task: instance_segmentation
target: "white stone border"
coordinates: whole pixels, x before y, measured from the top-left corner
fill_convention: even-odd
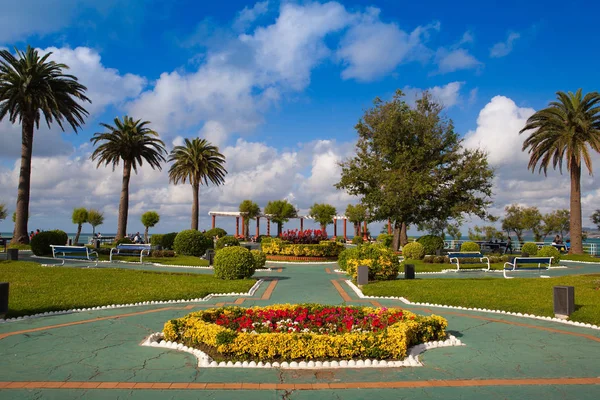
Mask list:
[[[419,306],[434,307],[481,312],[485,312],[498,314],[502,314],[525,318],[535,319],[553,322],[580,327],[600,330],[600,326],[579,322],[561,319],[553,317],[538,316],[531,314],[527,314],[498,310],[457,306],[442,305],[438,304],[416,302],[412,302],[403,297],[385,296],[365,296],[362,292],[354,283],[349,280],[345,281],[348,285],[357,295],[360,299],[384,299],[399,300],[406,304]]]
[[[587,264],[591,264],[600,266],[600,258],[598,262],[583,261],[569,260],[562,260],[559,262],[567,262],[576,263]]]
[[[346,360],[334,361],[282,362],[266,363],[253,361],[235,362],[230,361],[226,362],[216,362],[207,354],[200,350],[188,347],[183,344],[164,340],[163,332],[157,332],[145,339],[141,344],[143,346],[166,348],[189,353],[194,355],[198,360],[198,367],[205,368],[270,368],[293,369],[329,369],[352,368],[386,368],[409,367],[419,367],[423,365],[418,356],[426,350],[436,348],[458,346],[465,346],[460,340],[450,334],[446,341],[434,341],[414,346],[408,349],[408,356],[403,360],[394,361],[378,360]]]
[[[0,319],[0,324],[42,317],[68,314],[81,312],[101,310],[152,305],[160,305],[173,304],[190,303],[205,302],[215,297],[241,296],[240,297],[252,296],[265,280],[260,279],[245,293],[223,293],[209,294],[203,298],[199,298],[187,300],[148,301],[135,303],[91,307],[48,312],[16,317],[7,319]]]

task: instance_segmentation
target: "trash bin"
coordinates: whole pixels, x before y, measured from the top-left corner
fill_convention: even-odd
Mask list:
[[[100,240],[95,240],[95,249],[100,249],[100,246],[101,248]]]
[[[404,265],[405,279],[415,279],[415,265],[413,264],[406,264]]]
[[[7,314],[8,310],[9,283],[7,282],[0,282],[0,317],[4,317]]]
[[[18,256],[19,250],[17,249],[7,249],[7,260],[18,261]]]
[[[208,249],[206,252],[206,258],[209,262],[209,266],[212,266],[214,261],[215,251],[212,249]]]

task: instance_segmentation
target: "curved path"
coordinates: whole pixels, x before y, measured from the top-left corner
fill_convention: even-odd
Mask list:
[[[64,399],[125,398],[143,399],[154,398],[194,399],[269,398],[288,399],[385,398],[470,399],[497,398],[600,399],[600,331],[543,321],[494,314],[405,305],[395,300],[361,300],[343,281],[343,277],[331,272],[334,266],[272,265],[275,271],[256,273],[267,280],[251,298],[219,297],[207,302],[144,306],[66,314],[0,324],[0,398]],[[223,304],[263,305],[283,303],[315,302],[329,304],[362,304],[403,307],[419,313],[435,313],[448,319],[450,332],[461,339],[467,346],[433,349],[422,354],[423,367],[302,371],[273,369],[199,368],[193,355],[167,349],[138,346],[151,333],[161,330],[165,321],[183,316],[191,311]]]

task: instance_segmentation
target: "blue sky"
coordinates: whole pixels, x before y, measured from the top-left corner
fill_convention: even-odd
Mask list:
[[[527,156],[519,151],[522,138],[517,133],[528,116],[554,99],[556,90],[597,90],[597,54],[588,50],[596,48],[596,16],[600,7],[589,2],[503,2],[501,6],[483,2],[447,2],[347,1],[343,2],[275,1],[254,2],[27,0],[18,2],[1,1],[4,15],[0,15],[0,47],[23,48],[29,44],[43,51],[54,51],[54,58],[67,64],[88,88],[93,102],[90,117],[79,135],[44,129],[36,134],[31,227],[73,229],[69,219],[71,209],[78,205],[100,207],[108,217],[103,231],[112,232],[115,226],[120,171],[96,170],[89,160],[91,134],[99,130],[98,122],[110,122],[115,116],[127,114],[150,121],[170,148],[184,137],[202,136],[219,145],[228,157],[229,177],[225,187],[202,189],[201,224],[208,225],[207,209],[234,210],[243,198],[253,198],[263,207],[269,199],[288,198],[303,211],[316,201],[328,201],[342,211],[355,200],[331,187],[340,176],[336,163],[351,154],[355,139],[354,124],[376,96],[388,99],[396,89],[404,89],[409,100],[426,88],[445,104],[458,132],[465,135],[467,147],[485,147],[497,172],[494,210],[499,216],[505,205],[515,202],[538,206],[545,212],[568,206],[568,179],[554,173],[547,179],[526,171]],[[144,169],[132,182],[130,230],[140,230],[139,213],[156,208],[164,217],[157,231],[181,230],[189,224],[190,188],[169,186],[166,174]],[[19,129],[3,120],[0,124],[0,183],[4,189],[0,199],[14,209],[19,138]],[[584,220],[590,215],[600,195],[592,178],[584,177]],[[0,222],[0,231],[12,231],[11,221]],[[233,229],[230,220],[223,227]]]

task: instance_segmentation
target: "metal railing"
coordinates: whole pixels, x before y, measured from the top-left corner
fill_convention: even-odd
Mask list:
[[[583,243],[583,248],[585,253],[591,255],[596,256],[600,256],[600,246],[596,243]],[[471,240],[444,240],[444,249],[460,249],[461,244]],[[513,241],[512,246],[513,252],[520,252],[523,244],[517,241]],[[543,242],[534,242],[539,246],[550,245],[553,243],[549,241]]]

